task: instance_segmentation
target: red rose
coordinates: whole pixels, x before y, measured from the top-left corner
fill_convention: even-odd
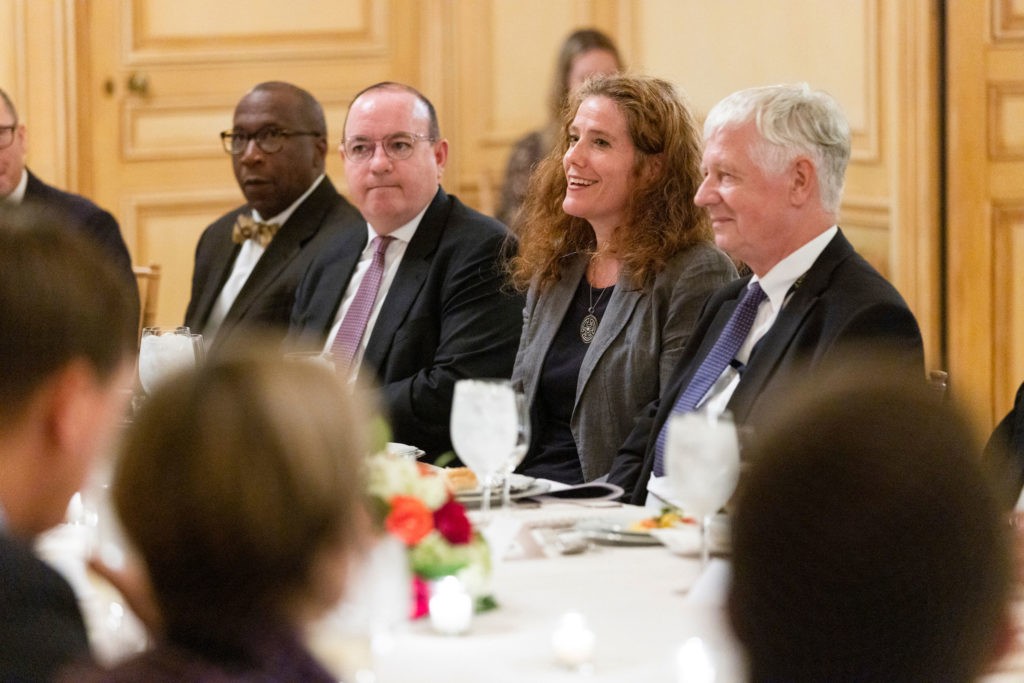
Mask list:
[[[455,545],[468,544],[472,538],[472,527],[464,508],[461,504],[453,500],[449,501],[436,510],[433,515],[433,521],[434,525],[445,539],[450,543]]]
[[[429,509],[419,499],[409,496],[396,495],[391,500],[391,509],[385,521],[387,531],[404,542],[408,546],[414,546],[428,534],[434,527],[433,518]]]

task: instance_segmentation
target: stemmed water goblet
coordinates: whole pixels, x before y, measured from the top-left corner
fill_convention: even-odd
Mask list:
[[[711,519],[728,501],[736,489],[740,469],[737,431],[730,414],[726,412],[719,415],[699,412],[675,415],[670,418],[665,454],[672,501],[685,512],[698,518],[700,529],[702,566],[707,564],[709,556],[708,529]]]
[[[476,475],[480,482],[482,491],[481,514],[486,516],[490,508],[490,495],[496,479],[507,467],[508,460],[516,445],[518,434],[518,422],[515,395],[509,380],[485,379],[463,379],[455,383],[450,426],[452,442],[458,456]]]

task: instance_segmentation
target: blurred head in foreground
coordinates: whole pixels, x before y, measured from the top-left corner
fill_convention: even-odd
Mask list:
[[[95,458],[107,449],[123,414],[131,384],[132,364],[137,338],[137,305],[124,281],[91,242],[68,230],[61,217],[25,207],[0,207],[0,473],[0,509],[4,528],[15,536],[29,539],[62,521],[71,494],[80,489]]]
[[[222,354],[195,372],[172,377],[152,395],[128,436],[114,482],[114,502],[126,533],[145,563],[169,640],[179,643],[233,643],[238,631],[298,627],[335,604],[342,596],[349,564],[361,553],[367,532],[361,462],[364,454],[363,417],[335,374],[320,364],[278,359],[272,353],[255,351],[247,355]]]
[[[729,598],[730,619],[750,658],[752,680],[797,682],[972,681],[1000,654],[1007,634],[1011,565],[1005,521],[978,463],[976,443],[964,418],[921,381],[901,382],[884,379],[888,375],[865,371],[847,375],[865,378],[816,387],[788,405],[768,433],[759,433],[751,457],[754,463],[740,492],[733,524],[734,577]]]

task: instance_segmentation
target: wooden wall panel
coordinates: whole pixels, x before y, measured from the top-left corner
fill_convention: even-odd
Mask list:
[[[947,4],[949,33],[948,198],[948,235],[949,343],[951,364],[960,380],[962,396],[983,425],[990,426],[1010,408],[1017,386],[1024,377],[1024,325],[1019,312],[1024,301],[1024,283],[1021,278],[1024,213],[1024,41],[1024,2],[1005,0],[990,0],[968,6],[963,3]]]
[[[375,81],[391,79],[417,83],[421,40],[410,27],[421,25],[420,4],[406,0],[348,0],[344,2],[248,3],[241,17],[236,6],[192,0],[172,5],[156,0],[121,0],[77,6],[82,24],[80,39],[90,55],[84,77],[89,84],[80,104],[92,114],[80,123],[83,138],[88,141],[81,165],[92,172],[84,186],[99,202],[118,207],[127,242],[136,262],[158,262],[165,267],[158,318],[161,324],[180,323],[188,298],[195,241],[199,231],[223,211],[243,201],[232,174],[230,157],[222,151],[218,133],[230,127],[235,103],[252,85],[265,80],[286,80],[306,88],[324,105],[329,137],[328,174],[345,191],[342,161],[337,151],[343,118],[353,93]],[[144,93],[130,87],[132,80],[148,84]]]

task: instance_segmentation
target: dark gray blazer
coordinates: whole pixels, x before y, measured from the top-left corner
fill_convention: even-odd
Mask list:
[[[430,458],[450,450],[449,421],[455,381],[462,378],[509,377],[521,328],[522,297],[505,290],[501,260],[509,239],[506,226],[466,206],[439,188],[407,247],[369,337],[360,370],[360,377],[378,386],[391,422],[393,440],[422,448]],[[346,232],[343,240],[335,243],[310,265],[298,289],[286,346],[295,350],[321,350],[368,237],[365,221]]]
[[[624,273],[614,291],[596,333],[583,359],[577,384],[571,426],[585,480],[589,481],[606,475],[618,450],[632,428],[636,414],[656,398],[674,370],[703,305],[712,292],[737,277],[736,269],[726,255],[710,244],[698,244],[673,256],[648,289],[631,289]],[[575,254],[567,259],[561,278],[540,295],[534,286],[527,294],[523,331],[513,373],[513,381],[521,384],[531,406],[536,399],[542,366],[557,332],[565,316],[589,260]]]
[[[840,230],[804,276],[793,286],[791,297],[765,336],[755,345],[741,378],[727,405],[737,423],[757,427],[758,419],[769,414],[793,387],[810,373],[820,376],[838,367],[834,364],[867,347],[903,369],[924,376],[923,343],[915,317],[894,287],[857,253]],[[627,490],[626,499],[639,505],[646,501],[646,485],[653,467],[654,444],[677,399],[712,348],[750,281],[748,276],[727,285],[709,299],[673,377],[660,398],[645,409],[614,462],[609,479]]]
[[[248,330],[258,329],[263,337],[276,335],[282,340],[287,332],[296,286],[313,258],[339,239],[347,227],[356,229],[364,225],[361,215],[335,189],[329,178],[325,177],[318,186],[295,211],[279,230],[260,258],[224,319],[211,346],[215,350],[232,343],[245,344],[249,341]],[[183,323],[196,333],[203,333],[213,306],[230,274],[241,246],[232,240],[232,232],[238,214],[251,213],[251,207],[244,204],[218,219],[203,232],[196,249],[191,294]]]

